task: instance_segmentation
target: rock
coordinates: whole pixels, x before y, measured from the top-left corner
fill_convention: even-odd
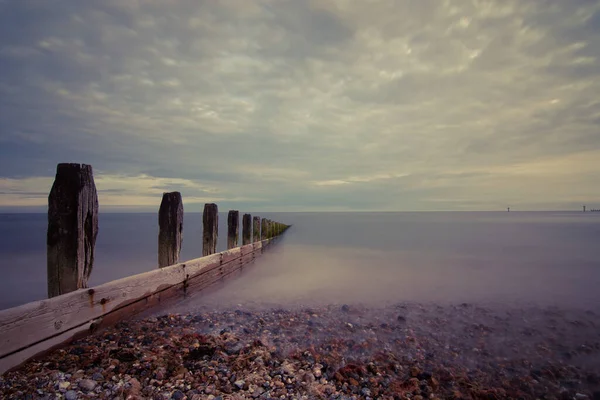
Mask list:
[[[344,312],[348,312],[350,311],[350,307],[346,304],[344,304],[343,306],[342,304],[341,310]]]
[[[96,381],[102,381],[104,380],[104,376],[101,373],[97,372],[92,375],[92,379]]]
[[[96,385],[96,381],[89,379],[84,379],[80,381],[78,385],[79,387],[80,388],[85,391],[92,391],[95,389]]]
[[[240,352],[244,347],[242,343],[236,342],[238,343],[228,343],[225,348],[226,353],[229,355],[236,355],[240,353]]]
[[[63,381],[65,382],[60,382],[58,386],[59,388],[59,390],[65,390],[71,386],[71,383],[67,381]]]
[[[401,315],[400,315],[397,317],[397,321],[401,323],[405,323],[406,321],[406,317],[405,317]]]
[[[321,378],[322,374],[322,372],[321,368],[316,368],[318,367],[314,368],[312,372],[315,378]]]
[[[588,400],[589,398],[590,397],[584,394],[578,393],[575,394],[575,399],[578,400]]]
[[[371,396],[371,390],[367,388],[362,388],[361,393],[361,395],[366,396]]]
[[[76,392],[72,390],[70,390],[65,393],[65,399],[68,400],[77,400],[78,398],[78,396]]]
[[[234,382],[234,385],[240,390],[242,390],[243,389],[245,385],[245,381],[243,380],[238,380]]]
[[[171,398],[175,400],[180,400],[184,398],[185,397],[184,393],[179,390],[177,390],[172,394]]]

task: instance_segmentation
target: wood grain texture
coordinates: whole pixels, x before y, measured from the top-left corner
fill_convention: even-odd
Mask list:
[[[228,213],[228,229],[227,244],[227,248],[230,249],[238,247],[239,229],[239,211],[235,210],[230,210]]]
[[[259,242],[261,239],[261,218],[258,216],[254,216],[253,219],[253,234],[252,241],[255,242]]]
[[[242,245],[246,245],[252,243],[252,216],[249,214],[244,214],[242,218]]]
[[[167,266],[176,264],[179,260],[183,236],[183,218],[184,212],[181,193],[177,192],[171,192],[169,193],[164,193],[159,210],[159,225],[158,248],[158,267],[162,268]]]
[[[94,262],[94,251],[98,230],[98,199],[91,166],[84,164],[58,164],[55,179],[48,198],[47,262],[48,297],[53,297],[86,287]]]
[[[204,208],[203,217],[203,248],[202,252],[203,256],[205,256],[216,253],[217,242],[218,232],[218,206],[213,203],[207,203]]]
[[[109,320],[115,322],[130,317],[136,313],[160,304],[166,298],[185,294],[188,290],[199,291],[226,277],[255,259],[270,244],[269,239],[259,242],[136,275],[110,282],[88,289],[82,289],[49,299],[34,302],[5,310],[0,310],[0,374],[39,353],[71,339],[77,335],[88,334],[98,327],[101,321],[105,326]]]

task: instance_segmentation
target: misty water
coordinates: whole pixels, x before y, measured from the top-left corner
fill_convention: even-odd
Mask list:
[[[431,212],[427,213],[264,213],[260,216],[293,225],[280,241],[241,274],[203,295],[190,298],[179,304],[180,310],[192,310],[201,304],[239,305],[271,305],[361,303],[409,301],[448,303],[475,302],[510,304],[555,305],[567,307],[588,308],[600,304],[600,214],[575,212]],[[0,214],[0,266],[2,273],[0,284],[0,309],[46,298],[46,214]],[[156,268],[158,224],[156,214],[120,214],[100,213],[99,234],[96,246],[96,260],[90,282],[94,285]],[[187,260],[201,256],[202,214],[186,213],[184,221],[184,240],[181,259]],[[225,249],[226,215],[221,212],[218,251]]]

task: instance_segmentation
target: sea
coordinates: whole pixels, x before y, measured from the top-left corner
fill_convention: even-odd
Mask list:
[[[566,212],[414,212],[258,213],[254,214],[293,226],[262,257],[236,277],[219,285],[210,296],[197,296],[183,305],[191,310],[205,301],[236,305],[265,303],[272,305],[362,303],[380,302],[491,303],[589,308],[600,304],[600,213]],[[30,213],[0,215],[0,310],[46,298],[46,245],[47,215]],[[93,286],[113,280],[157,268],[158,216],[154,213],[100,213],[95,262],[89,284]],[[202,213],[185,213],[181,261],[200,257],[202,250]],[[218,251],[226,250],[226,213],[220,213]]]

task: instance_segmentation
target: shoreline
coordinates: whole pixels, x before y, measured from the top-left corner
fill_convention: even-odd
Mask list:
[[[356,304],[285,308],[237,307],[200,307],[192,314],[176,314],[146,317],[125,322],[54,351],[37,361],[31,361],[0,378],[0,392],[3,398],[55,399],[121,398],[126,399],[204,399],[283,398],[364,399],[489,398],[600,399],[600,313],[595,310],[568,310],[555,307],[495,307],[472,304],[445,305],[411,303],[380,306]]]

